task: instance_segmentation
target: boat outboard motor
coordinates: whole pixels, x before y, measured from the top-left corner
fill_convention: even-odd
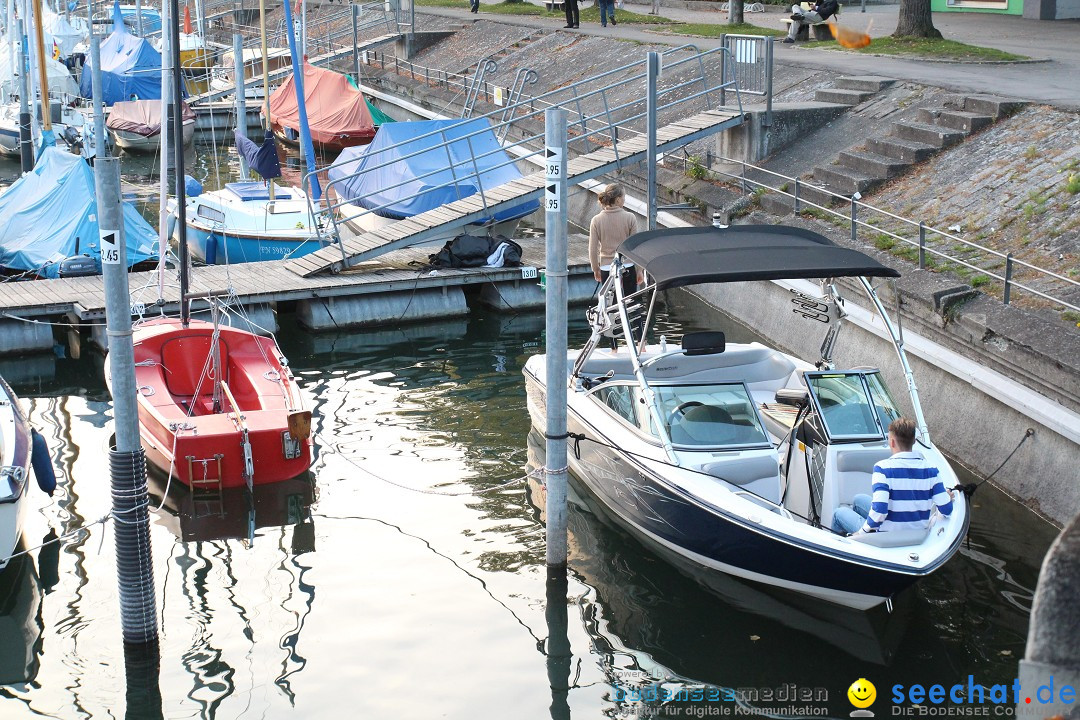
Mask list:
[[[86,255],[81,255],[66,258],[60,262],[59,269],[59,276],[63,278],[96,275],[101,273],[100,265],[91,257]]]
[[[52,497],[56,487],[56,478],[46,440],[36,429],[31,429],[32,445],[31,464],[40,489]]]

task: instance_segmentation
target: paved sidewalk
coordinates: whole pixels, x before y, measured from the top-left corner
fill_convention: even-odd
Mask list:
[[[934,13],[934,24],[947,38],[1026,55],[1046,62],[1017,64],[936,62],[928,60],[877,56],[777,44],[775,58],[779,64],[831,70],[844,74],[877,74],[957,91],[1000,94],[1072,110],[1080,110],[1080,21],[1036,21],[1013,16],[978,13]],[[718,40],[646,30],[636,25],[622,24],[603,28],[597,23],[583,23],[579,30],[564,30],[562,20],[535,17],[469,13],[467,0],[462,0],[462,8],[419,7],[418,12],[470,20],[481,19],[591,35],[608,35],[649,44],[679,45],[693,43],[704,49],[717,47]],[[896,26],[899,5],[868,5],[864,15],[857,4],[844,3],[843,24],[864,30],[871,21],[870,35],[879,37],[891,34]],[[685,22],[726,22],[726,13],[661,7],[662,17]],[[780,20],[784,15],[781,8],[766,5],[767,13],[745,13],[746,22],[769,28],[782,28]],[[626,2],[627,10],[647,15],[651,5]]]

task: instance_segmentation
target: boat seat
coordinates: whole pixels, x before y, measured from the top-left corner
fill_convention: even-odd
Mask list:
[[[877,547],[887,548],[919,545],[929,536],[929,529],[919,529],[917,530],[896,530],[884,532],[860,533],[850,536],[852,540]]]
[[[771,502],[779,503],[780,499],[779,465],[775,455],[765,454],[757,454],[744,457],[734,457],[705,464],[700,469],[701,471],[740,487],[749,490]]]
[[[162,345],[161,360],[166,387],[173,396],[194,396],[198,388],[198,395],[213,395],[212,362],[206,362],[212,350],[212,339],[210,335],[195,335],[168,340]],[[221,359],[221,365],[225,370],[226,376],[222,379],[228,381],[228,349],[224,340],[219,340]]]

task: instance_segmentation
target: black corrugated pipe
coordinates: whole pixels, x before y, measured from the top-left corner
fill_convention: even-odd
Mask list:
[[[116,540],[116,557],[121,610],[122,631],[125,644],[143,645],[157,642],[156,602],[150,549],[145,456],[141,448],[135,451],[124,452],[111,449],[109,456],[112,491],[113,517]]]
[[[161,720],[163,717],[160,687],[160,650],[157,642],[144,645],[125,645],[126,695],[126,710],[125,717],[129,720]]]

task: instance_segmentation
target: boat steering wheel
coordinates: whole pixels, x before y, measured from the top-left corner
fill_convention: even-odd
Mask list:
[[[696,401],[687,401],[676,406],[669,415],[668,420],[668,426],[671,427],[675,422],[678,415],[683,414],[688,410],[694,407],[700,407],[704,405],[702,402]]]

